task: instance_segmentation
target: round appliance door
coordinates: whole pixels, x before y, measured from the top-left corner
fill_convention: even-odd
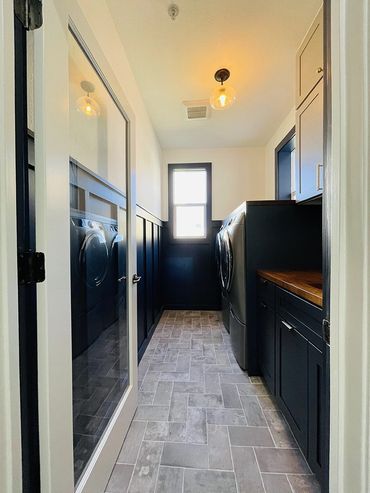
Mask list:
[[[226,229],[222,235],[221,248],[221,258],[220,267],[221,281],[223,289],[228,292],[230,290],[232,275],[233,263],[233,259],[232,248],[230,238]]]
[[[221,244],[221,240],[222,230],[220,230],[216,236],[215,254],[216,258],[217,271],[217,275],[221,278],[221,248],[222,248]]]
[[[97,229],[91,231],[93,232],[87,234],[81,247],[79,258],[79,262],[82,276],[86,285],[91,288],[96,288],[103,283],[107,275],[109,268],[109,255],[105,237],[103,232]]]

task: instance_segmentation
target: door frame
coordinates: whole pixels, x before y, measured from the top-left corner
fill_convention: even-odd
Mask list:
[[[0,5],[0,124],[1,130],[0,135],[0,198],[1,202],[0,213],[0,306],[0,399],[2,403],[2,411],[0,415],[0,440],[2,444],[0,454],[0,490],[21,492],[22,488],[21,427],[20,408],[18,312],[18,281],[17,258],[16,207],[15,141],[14,32],[14,8],[12,0],[3,0]]]
[[[136,212],[135,155],[135,119],[121,88],[112,71],[77,3],[64,0],[48,0],[43,3],[44,22],[42,28],[35,32],[35,134],[36,184],[36,237],[37,249],[45,252],[46,270],[46,281],[38,286],[39,384],[41,492],[66,493],[74,490],[73,467],[72,381],[71,324],[70,306],[69,161],[69,118],[68,37],[69,25],[78,34],[97,67],[128,116],[129,123],[127,199],[127,225],[130,232],[128,247],[127,277],[130,281],[136,270]],[[136,287],[127,282],[130,371],[130,383],[76,488],[78,493],[100,493],[104,490],[137,405]]]
[[[275,199],[279,201],[279,183],[280,163],[280,158],[279,154],[284,147],[295,137],[296,133],[296,129],[295,124],[292,128],[276,147],[274,155],[275,155]]]
[[[353,492],[366,493],[370,491],[370,324],[370,239],[369,230],[370,188],[369,153],[370,133],[370,100],[369,96],[370,74],[370,38],[369,34],[370,14],[368,0],[336,0],[331,2],[331,25],[332,117],[330,191],[329,201],[331,266],[330,271],[330,308],[331,342],[330,351],[331,373],[331,396],[330,491],[337,493]]]

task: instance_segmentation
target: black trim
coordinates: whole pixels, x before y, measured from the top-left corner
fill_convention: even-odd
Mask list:
[[[205,163],[192,163],[168,164],[168,214],[169,218],[168,222],[168,226],[171,242],[175,243],[196,244],[202,244],[211,242],[212,236],[212,165],[209,161]],[[205,169],[207,174],[207,194],[206,217],[207,236],[204,238],[188,238],[180,239],[174,237],[174,230],[173,226],[174,222],[173,205],[173,179],[172,181],[173,172],[179,169]]]
[[[37,331],[36,288],[34,284],[23,284],[19,283],[18,289],[20,381],[22,461],[22,493],[40,492],[39,426],[38,405]],[[28,164],[27,96],[27,54],[26,31],[19,19],[15,16],[14,27],[15,81],[15,114],[16,182],[17,222],[17,246],[19,254],[32,250],[35,246],[32,241],[34,237],[33,224],[30,214],[30,198]]]

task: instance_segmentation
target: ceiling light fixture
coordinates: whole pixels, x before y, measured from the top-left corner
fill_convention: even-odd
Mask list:
[[[95,117],[100,115],[100,108],[98,103],[89,95],[95,91],[95,85],[88,81],[82,81],[80,84],[81,88],[88,94],[77,99],[77,110],[83,113],[89,117]]]
[[[232,105],[236,99],[235,90],[229,86],[225,86],[224,83],[230,76],[230,72],[227,68],[222,68],[217,70],[214,76],[215,80],[221,84],[213,92],[210,98],[210,103],[213,109],[218,110],[224,109]]]

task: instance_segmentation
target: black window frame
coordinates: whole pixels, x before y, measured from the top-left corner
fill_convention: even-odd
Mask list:
[[[174,163],[168,164],[168,225],[171,242],[191,244],[205,244],[211,242],[212,230],[212,162],[204,162],[202,163]],[[173,172],[179,170],[186,170],[189,169],[204,169],[206,172],[207,192],[206,215],[206,221],[205,225],[206,229],[206,236],[203,238],[187,237],[189,238],[177,238],[174,234],[174,215],[173,192]]]

